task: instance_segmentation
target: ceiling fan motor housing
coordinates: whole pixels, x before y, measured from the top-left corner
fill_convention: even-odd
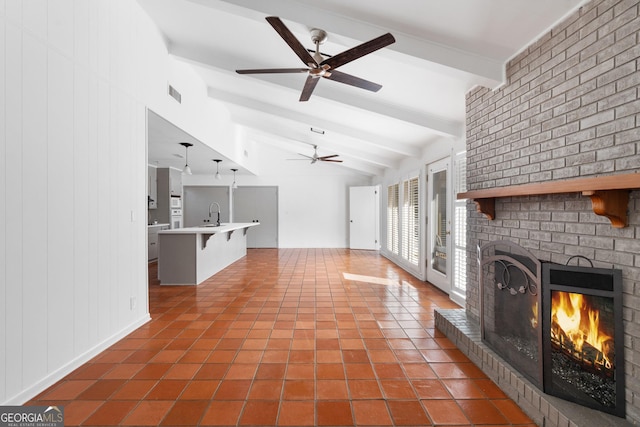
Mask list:
[[[312,42],[315,44],[323,44],[327,39],[327,34],[324,30],[315,28],[314,28],[310,30],[311,38]]]

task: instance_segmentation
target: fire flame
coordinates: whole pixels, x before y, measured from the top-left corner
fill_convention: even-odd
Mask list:
[[[552,303],[552,318],[558,325],[573,344],[576,351],[581,352],[584,343],[587,343],[602,353],[603,359],[602,363],[608,368],[611,368],[612,362],[609,358],[611,337],[602,332],[599,327],[599,311],[590,307],[582,294],[562,292],[555,292]]]

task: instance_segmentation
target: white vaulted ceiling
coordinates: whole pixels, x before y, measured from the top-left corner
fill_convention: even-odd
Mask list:
[[[368,175],[380,174],[408,157],[420,157],[429,144],[451,144],[456,139],[464,138],[465,94],[476,85],[494,88],[502,84],[505,62],[581,4],[581,0],[222,0],[138,0],[157,25],[166,40],[170,54],[192,65],[207,84],[209,96],[225,104],[235,125],[243,128],[243,135],[256,143],[277,147],[285,153],[313,152],[307,144],[318,144],[320,155],[339,154],[344,161],[340,166]],[[305,47],[313,48],[309,33],[311,28],[320,28],[328,32],[328,40],[320,48],[321,52],[334,55],[388,32],[395,37],[396,43],[340,67],[341,71],[381,84],[383,89],[375,93],[322,78],[308,102],[298,101],[307,74],[236,74],[235,69],[270,68],[300,68],[305,66],[266,20],[266,16],[278,16]],[[311,127],[325,130],[325,135],[312,134]]]

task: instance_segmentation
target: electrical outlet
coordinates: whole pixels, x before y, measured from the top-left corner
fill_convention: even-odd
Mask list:
[[[130,308],[131,310],[135,310],[137,307],[137,298],[135,297],[131,297],[130,300]]]

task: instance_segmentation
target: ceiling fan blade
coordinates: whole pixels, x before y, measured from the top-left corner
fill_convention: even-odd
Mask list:
[[[379,91],[382,87],[382,85],[348,74],[335,70],[331,70],[329,74],[324,76],[326,78],[331,80],[367,90],[374,92]]]
[[[319,80],[321,80],[317,77],[314,77],[310,74],[307,78],[299,100],[300,102],[308,101]]]
[[[344,162],[341,160],[325,159],[321,159],[321,161],[330,162]]]
[[[279,18],[274,16],[266,17],[266,19],[269,23],[290,47],[302,61],[306,65],[315,68],[319,65],[306,49]]]
[[[323,61],[320,65],[329,65],[333,69],[337,68],[345,64],[363,56],[385,47],[395,42],[395,38],[389,33],[383,35],[357,46],[347,50]]]
[[[308,72],[308,69],[304,68],[276,68],[272,69],[251,69],[235,70],[239,74],[260,74],[281,73],[297,73]]]
[[[335,155],[320,156],[319,159],[323,160],[332,158],[340,156],[337,154],[333,154]]]

